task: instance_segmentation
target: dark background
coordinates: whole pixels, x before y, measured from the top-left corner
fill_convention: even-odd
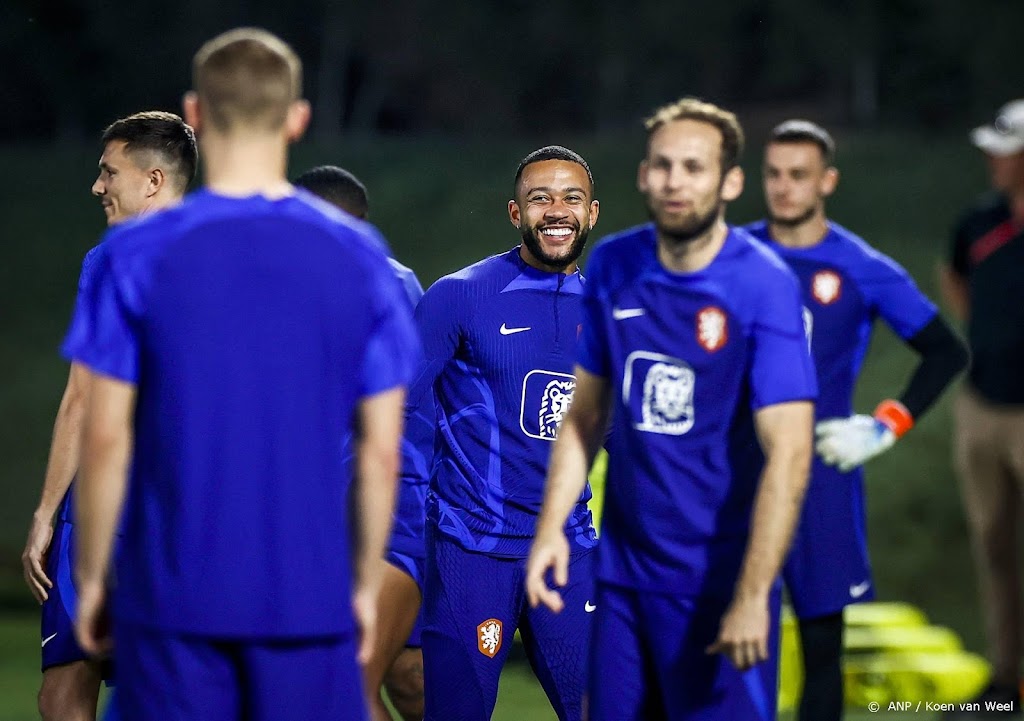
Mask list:
[[[852,0],[567,2],[378,0],[371,3],[245,0],[182,0],[174,4],[104,0],[7,1],[0,4],[0,295],[0,632],[9,627],[24,650],[0,655],[0,702],[10,688],[28,710],[36,683],[33,603],[20,577],[19,555],[44,471],[50,431],[68,368],[56,351],[68,321],[81,259],[103,232],[103,213],[89,193],[99,154],[98,133],[113,119],[143,109],[177,110],[190,81],[190,57],[205,39],[240,24],[264,25],[290,42],[302,57],[314,118],[309,135],[293,152],[291,174],[328,161],[346,166],[368,183],[372,218],[388,236],[398,258],[415,269],[424,283],[518,242],[505,211],[517,162],[532,149],[555,141],[580,151],[593,166],[602,213],[594,238],[646,219],[633,182],[643,143],[640,120],[657,106],[690,93],[736,109],[748,133],[746,192],[729,210],[729,220],[745,223],[763,214],[758,167],[761,141],[770,126],[795,115],[825,123],[837,136],[842,180],[829,214],[904,264],[928,294],[936,298],[935,265],[946,253],[950,226],[963,206],[986,187],[984,164],[965,136],[969,128],[992,119],[999,104],[1024,94],[1024,64],[1020,57],[1024,4],[1021,0]],[[908,436],[868,467],[869,531],[879,597],[914,603],[980,651],[981,633],[964,522],[950,459],[949,394]],[[901,391],[916,361],[886,330],[873,343],[855,401],[860,413]]]

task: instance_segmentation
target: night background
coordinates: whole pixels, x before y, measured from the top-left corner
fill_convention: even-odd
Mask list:
[[[591,163],[602,208],[594,239],[647,219],[633,180],[643,147],[642,119],[657,106],[685,95],[697,95],[736,111],[747,132],[746,191],[727,211],[730,222],[748,222],[763,215],[759,165],[763,137],[771,126],[793,116],[819,121],[835,133],[842,179],[828,214],[903,264],[932,298],[938,300],[935,267],[946,256],[956,215],[989,185],[982,156],[967,141],[968,129],[991,120],[1004,101],[1024,96],[1024,4],[1018,0],[808,0],[701,2],[524,1],[432,3],[421,0],[380,0],[370,3],[245,0],[181,0],[176,3],[5,0],[0,6],[0,168],[4,182],[0,200],[0,720],[33,718],[38,680],[38,611],[21,577],[20,552],[42,481],[54,417],[68,369],[57,350],[69,318],[82,256],[104,232],[103,212],[89,192],[100,153],[99,134],[115,118],[146,109],[179,111],[194,51],[211,36],[237,25],[260,25],[280,35],[296,49],[304,63],[305,93],[314,105],[312,128],[291,156],[291,176],[320,163],[342,164],[369,186],[372,220],[386,233],[398,259],[416,270],[425,287],[446,273],[518,243],[505,211],[516,166],[525,153],[548,143],[567,144]],[[897,447],[868,466],[869,533],[879,598],[909,602],[960,635],[969,651],[984,652],[970,554],[951,458],[950,392]],[[880,399],[901,393],[916,358],[880,325],[858,389],[856,410],[867,413]],[[524,665],[511,666],[495,718],[553,718]]]

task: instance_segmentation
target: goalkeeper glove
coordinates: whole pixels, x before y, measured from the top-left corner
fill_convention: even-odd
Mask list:
[[[873,416],[855,415],[845,418],[828,419],[815,424],[816,450],[826,464],[836,466],[841,472],[847,472],[859,466],[888,449],[914,425],[913,417],[901,403],[891,400],[885,400],[877,407]]]

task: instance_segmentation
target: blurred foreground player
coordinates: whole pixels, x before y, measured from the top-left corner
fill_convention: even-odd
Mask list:
[[[26,582],[42,608],[41,636],[42,682],[38,697],[38,710],[43,721],[89,721],[95,718],[101,676],[109,680],[110,666],[88,656],[76,642],[72,618],[77,601],[72,572],[74,561],[72,495],[72,479],[78,470],[82,426],[91,377],[84,365],[72,363],[54,426],[47,468],[39,501],[32,518],[22,558]],[[176,114],[158,111],[144,111],[115,121],[103,131],[99,173],[90,190],[101,202],[109,226],[179,203],[198,165],[196,143],[192,129]],[[85,256],[79,280],[79,296],[88,297],[100,248],[95,247]]]
[[[530,602],[562,610],[563,595],[546,584],[549,571],[557,587],[573,582],[563,527],[610,420],[605,508],[599,550],[589,689],[590,721],[773,719],[776,705],[779,590],[776,580],[801,506],[811,454],[815,380],[804,331],[797,281],[781,261],[744,232],[726,226],[724,208],[742,192],[743,176],[737,162],[744,136],[734,114],[689,97],[658,110],[648,122],[647,151],[637,178],[654,222],[620,233],[597,245],[589,262],[575,396],[553,451],[544,506],[526,571]]]
[[[595,545],[585,468],[559,529],[568,533],[574,580],[566,594],[571,607],[560,616],[526,605],[523,567],[540,509],[548,457],[577,382],[572,374],[584,283],[576,263],[600,212],[589,167],[581,156],[561,146],[548,146],[528,154],[517,167],[508,215],[523,241],[520,245],[438,280],[424,295],[415,315],[425,349],[426,368],[411,389],[407,437],[416,441],[429,480],[423,640],[426,718],[435,721],[473,721],[490,718],[496,701],[499,677],[518,627],[529,661],[561,721],[581,720],[592,612],[591,551]]]
[[[294,191],[284,178],[288,143],[302,135],[310,110],[300,98],[300,61],[286,44],[264,30],[239,29],[216,37],[201,48],[194,60],[195,91],[185,96],[185,118],[197,129],[204,158],[206,186],[176,208],[110,232],[92,293],[78,309],[65,344],[66,353],[95,373],[84,432],[83,473],[77,493],[80,551],[76,566],[80,595],[77,635],[85,651],[96,653],[110,645],[103,620],[112,537],[120,521],[124,536],[118,555],[113,614],[120,716],[130,719],[366,719],[357,654],[365,660],[372,645],[379,567],[391,521],[405,385],[416,363],[418,345],[405,298],[370,227]],[[355,428],[357,452],[351,533],[345,490],[350,485],[340,437]]]
[[[376,721],[386,721],[390,716],[381,696],[382,686],[386,688],[392,704],[405,721],[418,721],[424,714],[420,611],[423,579],[424,549],[424,499],[421,485],[402,484],[399,489],[391,537],[382,570],[382,585],[376,610],[377,634],[370,658],[363,668],[372,718]],[[369,201],[365,185],[351,172],[336,166],[326,165],[313,168],[301,174],[292,182],[364,221],[369,218]],[[405,288],[412,311],[424,293],[414,272],[394,259],[388,258],[393,270]],[[403,443],[403,463],[411,461],[406,439]]]
[[[861,464],[892,446],[925,412],[967,363],[967,350],[901,266],[825,216],[825,201],[838,186],[839,172],[833,165],[834,142],[827,130],[809,121],[791,120],[776,126],[769,135],[763,161],[763,183],[769,218],[745,228],[771,246],[793,270],[800,282],[820,391],[816,409],[819,457],[815,457],[804,506],[783,575],[799,624],[805,678],[799,712],[800,721],[837,721],[843,714],[842,646],[844,606],[874,598],[866,535],[865,499]],[[883,401],[872,416],[852,414],[854,386],[870,340],[873,323],[880,316],[922,359],[900,399]]]

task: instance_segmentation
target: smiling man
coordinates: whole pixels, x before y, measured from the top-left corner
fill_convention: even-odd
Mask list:
[[[500,673],[518,627],[532,665],[560,720],[580,719],[592,606],[590,552],[596,543],[584,477],[564,530],[571,540],[574,584],[565,591],[570,610],[558,617],[546,609],[527,609],[523,585],[524,560],[534,533],[548,455],[576,386],[572,370],[581,310],[582,279],[576,264],[599,212],[590,170],[583,158],[564,147],[552,146],[536,150],[521,161],[514,179],[514,198],[508,205],[510,221],[520,232],[523,244],[438,280],[426,293],[415,311],[428,363],[410,394],[415,410],[408,421],[407,436],[419,450],[422,474],[405,473],[405,483],[428,483],[423,647],[426,718],[451,721],[489,718],[495,704]]]
[[[70,573],[73,564],[71,494],[72,479],[78,469],[81,429],[91,378],[87,369],[73,361],[55,422],[48,463],[39,502],[33,515],[22,559],[26,581],[42,609],[41,639],[43,679],[37,702],[42,719],[78,720],[95,718],[100,681],[108,669],[86,655],[74,638],[72,613],[77,597]],[[91,190],[100,200],[109,226],[133,217],[178,203],[194,175],[198,157],[195,137],[191,127],[175,114],[159,111],[144,111],[115,121],[104,130],[98,176]],[[85,256],[79,282],[79,297],[83,297],[92,285],[101,246],[96,246]]]

